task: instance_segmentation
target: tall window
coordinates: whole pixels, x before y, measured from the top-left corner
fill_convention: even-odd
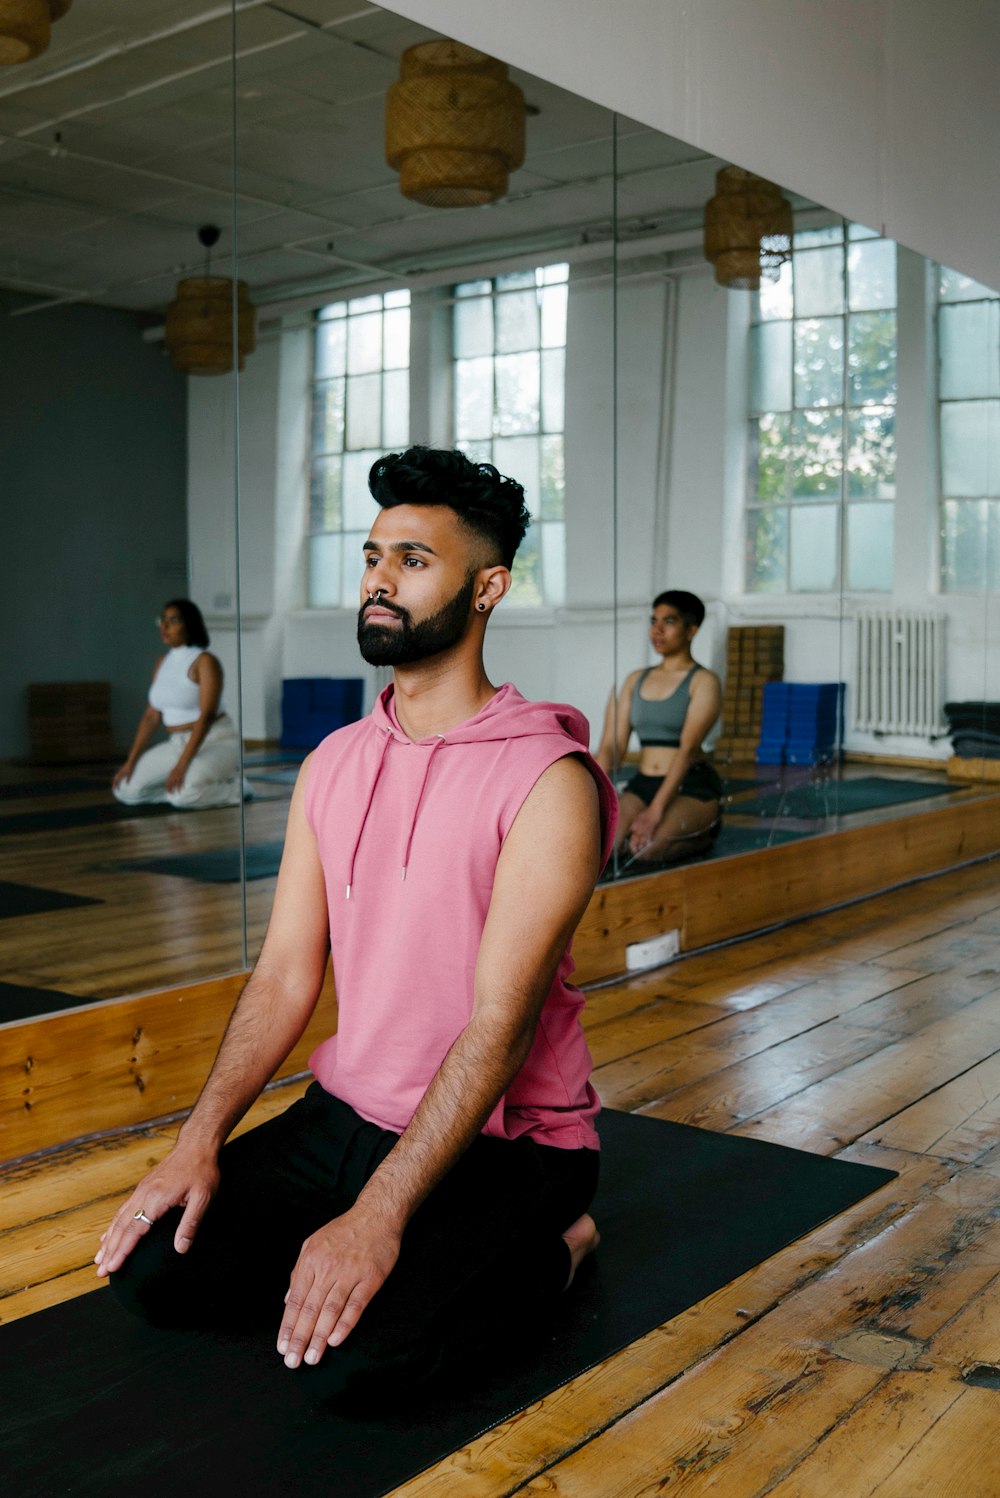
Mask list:
[[[362,564],[361,548],[377,510],[368,490],[367,477],[373,461],[385,451],[407,446],[409,439],[409,380],[410,298],[408,290],[356,298],[323,308],[316,314],[310,500],[308,601],[311,607],[356,607]]]
[[[533,521],[515,560],[511,600],[521,605],[560,605],[565,601],[564,438],[565,354],[569,267],[563,264],[459,284],[454,288],[453,329],[455,442],[473,460],[490,462],[523,485]]]
[[[949,592],[1000,592],[1000,294],[942,266],[939,271],[938,341],[939,359],[942,590]]]
[[[781,279],[758,292],[750,335],[751,378],[747,520],[747,589],[756,592],[818,593],[838,590],[891,591],[895,489],[896,305],[895,245],[854,224],[796,233],[792,262],[783,266]]]

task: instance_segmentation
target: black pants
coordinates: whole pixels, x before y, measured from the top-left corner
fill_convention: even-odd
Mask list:
[[[300,1367],[320,1396],[350,1390],[362,1394],[403,1388],[470,1353],[486,1358],[529,1337],[559,1297],[569,1273],[569,1251],[560,1234],[590,1205],[597,1184],[598,1156],[594,1150],[560,1150],[525,1139],[512,1142],[480,1136],[414,1215],[406,1230],[398,1263],[342,1347],[327,1350],[317,1368]],[[350,1107],[314,1084],[288,1111],[227,1144],[220,1154],[221,1185],[187,1254],[179,1256],[172,1246],[180,1209],[164,1214],[111,1279],[113,1291],[126,1308],[159,1327],[220,1329],[244,1335],[262,1332],[276,1342],[290,1277],[304,1239],[350,1206],[399,1137],[362,1120]]]

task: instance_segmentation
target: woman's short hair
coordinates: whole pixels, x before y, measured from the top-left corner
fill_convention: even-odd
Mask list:
[[[706,611],[704,603],[696,594],[683,590],[668,590],[659,594],[653,601],[653,608],[666,606],[674,608],[688,627],[700,627],[705,617]]]
[[[503,475],[490,463],[475,463],[460,451],[414,446],[401,454],[391,453],[376,460],[369,473],[369,491],[382,509],[406,504],[447,506],[455,512],[467,529],[487,543],[490,559],[484,564],[510,567],[530,522],[530,513],[525,505],[523,485]]]
[[[201,611],[195,603],[185,598],[169,600],[164,606],[164,612],[168,609],[174,608],[180,616],[184,626],[187,645],[206,647],[210,644],[209,635]]]

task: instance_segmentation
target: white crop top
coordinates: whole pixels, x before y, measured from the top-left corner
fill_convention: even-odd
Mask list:
[[[163,659],[150,686],[148,697],[149,704],[162,715],[163,723],[168,729],[195,722],[200,717],[200,693],[198,685],[188,674],[192,665],[204,652],[204,647],[184,645],[171,649]],[[226,710],[221,699],[215,714],[220,717]]]

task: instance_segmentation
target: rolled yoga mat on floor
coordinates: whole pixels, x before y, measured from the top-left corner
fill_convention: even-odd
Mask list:
[[[601,1184],[593,1211],[603,1236],[598,1253],[585,1262],[551,1323],[533,1337],[515,1327],[516,1347],[505,1359],[485,1344],[475,1367],[464,1368],[457,1380],[376,1415],[318,1404],[310,1395],[309,1369],[286,1370],[272,1340],[236,1343],[214,1335],[152,1331],[123,1312],[104,1289],[0,1328],[0,1358],[8,1373],[0,1400],[0,1465],[8,1492],[22,1498],[102,1498],[132,1490],[146,1498],[228,1492],[243,1498],[376,1498],[607,1357],[890,1181],[893,1172],[646,1117],[606,1111],[600,1121],[603,1149]]]

